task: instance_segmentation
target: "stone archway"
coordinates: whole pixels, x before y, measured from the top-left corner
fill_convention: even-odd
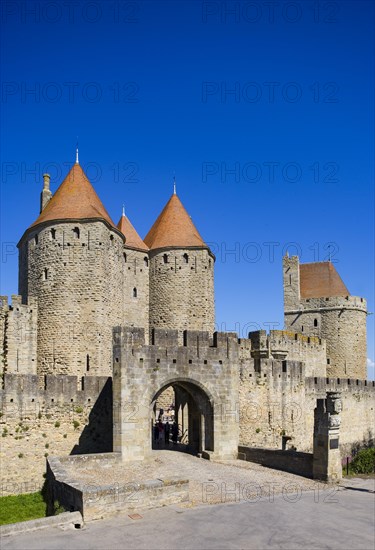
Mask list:
[[[172,386],[176,389],[183,411],[184,405],[191,405],[186,419],[190,441],[195,450],[208,458],[226,459],[237,458],[238,450],[239,425],[238,384],[238,349],[236,335],[229,333],[215,333],[211,339],[207,332],[185,331],[184,345],[180,346],[177,331],[154,330],[151,346],[145,344],[144,330],[131,327],[119,327],[114,330],[113,362],[113,451],[121,453],[123,461],[142,460],[151,455],[152,445],[150,434],[150,422],[153,403],[165,388]]]
[[[163,386],[155,393],[150,404],[152,449],[166,448],[188,452],[194,454],[201,454],[214,451],[214,409],[212,401],[204,390],[191,381],[181,380],[176,380],[171,383]],[[168,401],[162,400],[160,406],[159,399],[168,389],[173,389],[173,413],[164,406]],[[166,444],[165,429],[166,422],[171,425],[171,439]],[[173,422],[178,430],[178,440],[174,443],[172,435]],[[158,439],[158,432],[157,428],[158,420],[164,431],[160,434],[162,439]],[[170,400],[170,391],[166,400]]]

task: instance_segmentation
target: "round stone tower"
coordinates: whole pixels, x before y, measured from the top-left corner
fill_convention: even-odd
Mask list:
[[[320,262],[300,264],[297,256],[289,257],[285,256],[283,260],[284,294],[284,317],[286,330],[304,333],[307,339],[310,336],[317,336],[326,340],[327,348],[327,376],[360,379],[366,379],[367,375],[366,331],[367,313],[366,299],[350,295],[349,291],[331,262]]]
[[[214,300],[214,256],[198,232],[176,193],[174,193],[159,216],[144,240],[149,249],[150,261],[150,329],[155,328],[178,329],[180,336],[185,329],[213,332],[215,323]]]
[[[40,376],[47,374],[67,374],[80,376],[103,375],[110,376],[112,371],[112,329],[123,322],[123,285],[120,266],[123,261],[124,236],[115,226],[77,161],[54,195],[50,194],[48,178],[44,177],[44,187],[41,199],[41,212],[36,221],[26,230],[19,243],[19,290],[25,304],[30,296],[36,297],[38,302],[37,349],[37,371]]]
[[[126,215],[124,209],[122,215],[117,225],[117,227],[125,237],[125,244],[123,250],[123,256],[121,262],[121,273],[123,288],[123,309],[122,324],[128,326],[132,326],[146,329],[145,332],[146,343],[148,343],[149,313],[149,250],[146,244],[142,240]]]

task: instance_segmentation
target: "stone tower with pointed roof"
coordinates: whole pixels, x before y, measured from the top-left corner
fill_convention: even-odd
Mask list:
[[[49,185],[45,180],[41,200],[41,212],[35,222],[26,230],[19,243],[19,291],[25,304],[36,297],[38,305],[37,341],[37,370],[40,377],[46,374],[97,375],[112,375],[112,328],[124,322],[123,283],[122,277],[124,257],[124,234],[114,224],[79,164],[75,163],[53,197],[49,190]]]
[[[117,225],[118,230],[125,236],[125,243],[120,264],[120,275],[123,287],[122,291],[123,309],[122,324],[129,326],[140,327],[146,329],[146,340],[148,343],[149,309],[149,264],[148,247],[142,240],[128,218],[123,209],[123,213]]]
[[[150,263],[150,328],[177,329],[181,338],[183,330],[213,331],[215,322],[214,303],[214,256],[198,232],[176,193],[174,193],[151,228],[144,240],[149,249]]]
[[[367,371],[367,360],[366,327],[367,307],[366,300],[361,297],[351,296],[349,291],[331,262],[320,262],[300,264],[298,256],[290,257],[286,255],[283,259],[284,313],[285,328],[290,331],[305,333],[306,337],[315,336],[327,340],[327,375],[336,377],[366,379]]]

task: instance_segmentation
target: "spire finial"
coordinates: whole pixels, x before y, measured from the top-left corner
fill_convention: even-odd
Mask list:
[[[173,194],[176,195],[176,179],[174,174],[173,181]]]
[[[125,216],[125,206],[123,203],[122,208],[122,216]]]
[[[76,151],[76,159],[75,163],[78,164],[79,164],[79,157],[78,142],[78,137],[77,135]]]

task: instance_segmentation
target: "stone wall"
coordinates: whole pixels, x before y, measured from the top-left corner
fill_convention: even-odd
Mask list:
[[[122,322],[124,309],[122,272],[124,261],[123,250],[124,244],[122,235],[101,221],[82,221],[47,224],[28,230],[19,243],[19,289],[25,304],[30,296],[38,299],[38,373],[41,378],[45,374],[99,375],[110,376],[112,360],[112,327]]]
[[[240,357],[244,360],[257,357],[280,359],[285,359],[304,362],[306,376],[326,376],[326,342],[318,337],[311,336],[311,337],[291,331],[271,330],[268,335],[265,330],[249,332],[249,339],[239,339],[240,351]]]
[[[164,249],[156,251],[150,251],[150,327],[178,330],[181,343],[183,330],[213,331],[215,319],[214,302],[214,259],[208,249]]]
[[[46,466],[46,455],[63,455],[112,451],[112,382],[106,377],[86,377],[83,381],[74,376],[46,376],[44,389],[39,388],[38,377],[33,375],[4,374],[4,389],[0,390],[0,406],[1,412],[0,423],[1,441],[0,462],[2,483],[1,494],[10,494],[32,492],[40,489],[43,485]]]
[[[271,468],[289,472],[306,477],[311,478],[313,477],[313,455],[310,453],[303,453],[292,451],[273,450],[254,448],[239,446],[239,459],[256,463]]]
[[[236,407],[238,396],[238,348],[236,335],[228,333],[215,333],[211,339],[209,333],[184,331],[184,346],[179,346],[178,331],[154,329],[150,346],[145,345],[144,331],[125,327],[117,327],[114,332],[113,400],[114,404],[114,451],[122,454],[124,460],[142,460],[151,454],[151,423],[153,406],[159,395],[169,386],[179,387],[188,394],[195,407],[189,407],[189,444],[197,441],[197,452],[208,451],[214,458],[233,458],[237,455],[238,437],[238,411]]]
[[[356,379],[316,377],[305,377],[305,369],[303,363],[284,360],[262,359],[257,363],[255,358],[241,361],[240,368],[239,407],[240,411],[240,444],[246,446],[273,449],[290,449],[295,448],[299,451],[312,452],[313,444],[314,412],[317,398],[324,399],[327,391],[341,390],[343,407],[340,435],[340,449],[343,456],[351,455],[352,449],[374,442],[375,431],[374,420],[374,403],[375,391],[374,382]]]
[[[109,454],[85,455],[73,457],[52,457],[48,459],[47,478],[49,489],[49,503],[52,508],[54,500],[58,500],[60,504],[70,511],[80,511],[86,522],[112,516],[125,511],[132,512],[144,509],[170,505],[183,502],[189,500],[189,480],[182,478],[156,479],[120,484],[100,485],[100,468],[107,468],[121,461],[121,456],[118,452]],[[78,482],[80,469],[93,465],[97,468],[98,476],[96,483],[87,483]]]
[[[1,358],[0,373],[36,374],[37,368],[37,300],[30,297],[27,305],[21,303],[21,296],[12,295],[12,306],[8,305],[8,299],[4,296],[0,296],[0,340]]]

